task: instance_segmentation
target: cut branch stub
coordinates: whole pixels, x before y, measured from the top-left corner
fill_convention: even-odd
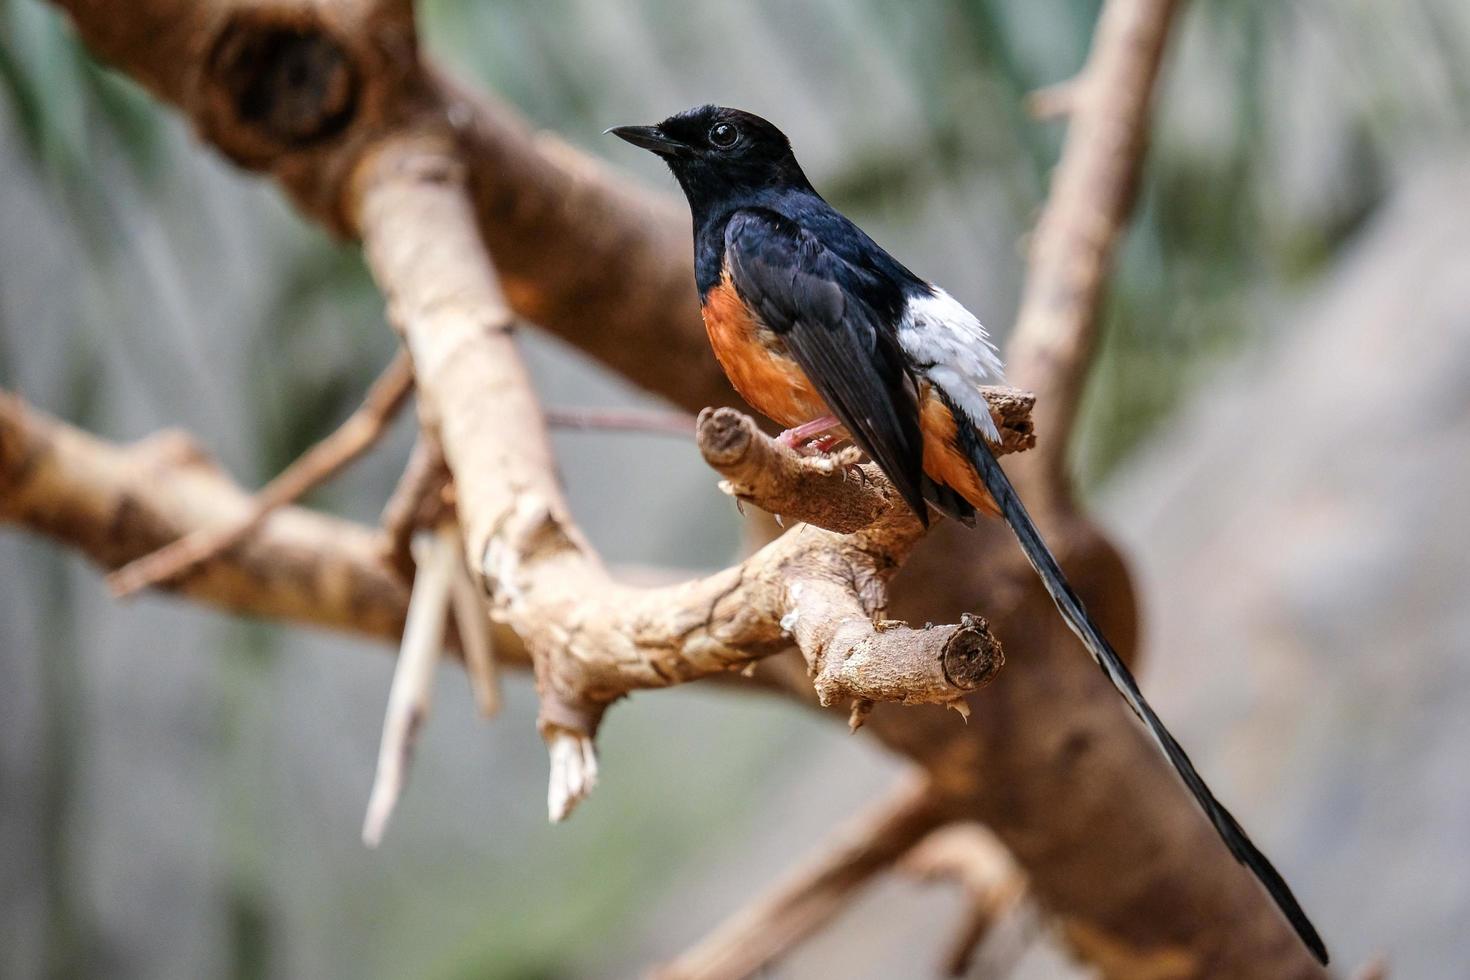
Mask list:
[[[966,613],[961,616],[961,624],[950,636],[943,647],[941,662],[945,676],[955,687],[968,691],[977,689],[990,682],[1005,662],[1001,643],[990,630],[987,620],[981,616]]]

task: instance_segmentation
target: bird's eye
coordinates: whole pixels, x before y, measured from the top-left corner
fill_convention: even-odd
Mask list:
[[[721,122],[711,128],[708,134],[709,141],[714,147],[727,148],[734,145],[739,138],[739,131],[732,124]]]

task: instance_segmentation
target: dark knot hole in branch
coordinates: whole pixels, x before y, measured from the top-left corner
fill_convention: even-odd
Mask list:
[[[221,142],[235,154],[248,157],[312,146],[341,134],[352,123],[359,103],[359,79],[347,49],[319,23],[309,20],[242,15],[223,28],[209,62],[214,100],[237,133],[220,132]]]

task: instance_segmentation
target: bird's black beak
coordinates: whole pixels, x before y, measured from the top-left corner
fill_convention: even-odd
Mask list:
[[[635,146],[648,150],[661,156],[668,157],[679,155],[690,149],[686,144],[669,138],[656,126],[621,126],[604,130],[605,134],[612,134]]]

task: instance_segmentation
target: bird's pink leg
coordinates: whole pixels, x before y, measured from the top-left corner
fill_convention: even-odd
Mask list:
[[[776,441],[801,455],[816,455],[827,451],[840,440],[840,436],[833,434],[832,430],[840,427],[841,423],[834,416],[825,415],[779,433]]]

